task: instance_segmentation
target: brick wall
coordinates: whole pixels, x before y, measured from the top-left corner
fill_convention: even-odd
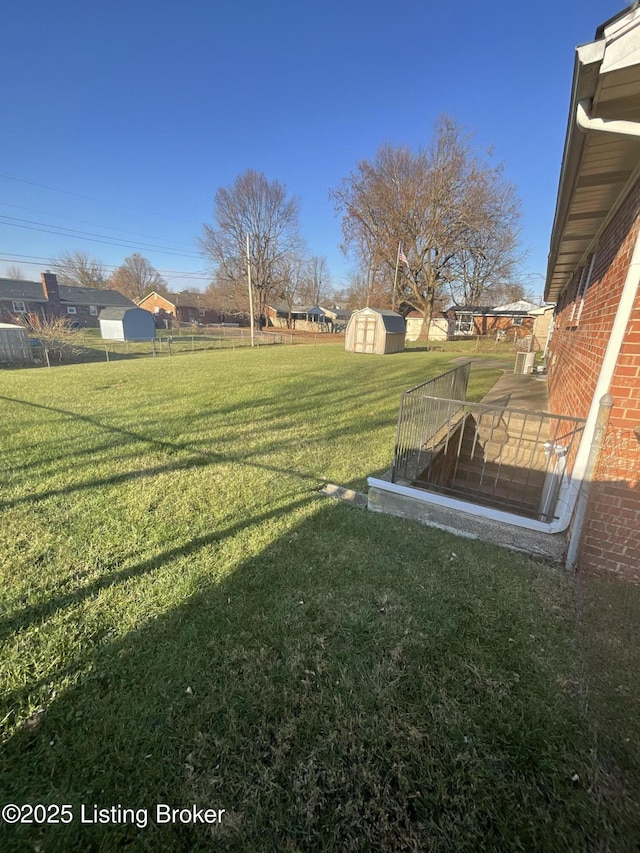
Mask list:
[[[548,366],[550,405],[552,412],[587,417],[627,275],[640,225],[640,180],[634,187],[601,236],[593,260],[588,258],[584,270],[578,270],[558,302],[556,323],[549,350]],[[639,290],[609,391],[615,400],[610,420],[611,428],[627,438],[618,441],[614,451],[609,446],[607,466],[599,463],[590,495],[583,533],[579,566],[588,569],[604,569],[634,576],[640,564],[640,498],[635,461],[637,441],[634,430],[640,423],[640,290]],[[585,291],[585,285],[590,266],[591,274]]]
[[[532,333],[534,320],[533,317],[527,316],[518,318],[519,324],[514,324],[514,318],[509,316],[476,315],[473,319],[474,325],[473,334],[482,336],[487,335],[495,335],[497,331],[505,331],[510,340],[519,339],[527,336]]]

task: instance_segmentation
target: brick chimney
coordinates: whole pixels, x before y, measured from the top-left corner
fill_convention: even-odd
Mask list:
[[[41,276],[44,297],[47,299],[46,314],[49,319],[56,318],[62,316],[62,309],[57,278],[55,274],[49,271],[45,271]]]

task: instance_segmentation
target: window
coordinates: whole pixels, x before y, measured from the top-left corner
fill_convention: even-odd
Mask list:
[[[523,322],[523,318],[521,317],[516,317],[512,318],[512,325],[515,326],[522,326]]]
[[[456,319],[455,335],[469,335],[473,333],[473,313],[461,313]]]
[[[77,310],[75,306],[68,306],[66,310],[68,315],[75,315],[77,314]]]
[[[98,307],[95,305],[90,305],[89,309],[91,317],[92,316],[97,316],[98,314]]]
[[[201,317],[205,317],[206,314],[206,310],[204,309],[199,309],[199,316]]]
[[[12,307],[13,311],[20,313],[26,313],[26,305],[24,301],[20,300],[16,300],[12,302]]]

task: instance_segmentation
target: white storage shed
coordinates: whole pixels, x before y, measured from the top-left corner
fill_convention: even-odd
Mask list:
[[[24,363],[32,361],[32,353],[26,329],[20,325],[0,323],[0,363]]]
[[[393,311],[373,308],[365,308],[354,312],[351,316],[345,334],[345,349],[350,352],[378,354],[389,354],[403,351],[405,346],[406,323],[404,318],[399,314]]]
[[[106,308],[101,311],[99,317],[101,336],[103,340],[129,341],[153,341],[156,336],[155,320],[153,314],[146,310],[134,306],[128,307],[120,307]]]

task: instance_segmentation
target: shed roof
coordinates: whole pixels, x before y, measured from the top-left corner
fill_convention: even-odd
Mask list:
[[[354,315],[359,313],[370,312],[377,314],[381,317],[385,330],[389,333],[400,333],[404,334],[406,331],[406,323],[404,317],[396,312],[386,309],[372,308],[368,307],[355,312]]]
[[[129,306],[106,307],[100,312],[99,317],[100,320],[122,320],[128,312],[133,311],[137,312],[145,310],[133,305],[127,305]],[[145,312],[152,320],[153,318],[150,312]]]

